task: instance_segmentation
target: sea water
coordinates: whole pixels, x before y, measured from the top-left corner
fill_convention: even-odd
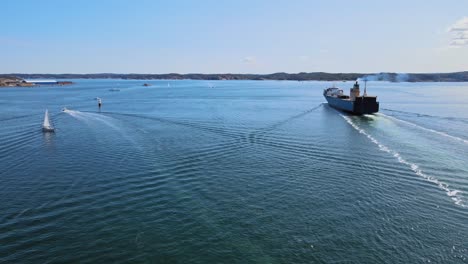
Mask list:
[[[74,80],[74,85],[0,89],[0,263],[67,263],[76,262],[99,263],[139,262],[160,263],[325,263],[338,262],[361,263],[467,263],[468,255],[468,83],[402,83],[368,82],[368,94],[379,96],[381,112],[375,115],[351,116],[330,108],[322,96],[322,90],[333,83],[277,81]],[[41,126],[45,109],[49,111],[56,133],[42,133]],[[336,82],[346,92],[353,82]],[[102,98],[102,107],[98,109],[97,98]],[[144,88],[143,83],[153,84]]]

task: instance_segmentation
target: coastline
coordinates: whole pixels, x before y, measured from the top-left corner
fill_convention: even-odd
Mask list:
[[[231,73],[217,74],[201,74],[197,73],[181,74],[177,73],[159,74],[127,74],[105,73],[81,74],[40,74],[22,73],[0,74],[0,79],[5,78],[28,79],[108,79],[141,80],[181,80],[185,79],[192,80],[279,80],[302,81],[353,81],[364,76],[373,76],[371,80],[380,81],[384,81],[397,82],[401,81],[410,82],[468,82],[468,71],[444,73],[407,73],[403,74],[399,73],[337,73],[315,72],[308,73],[304,72],[298,73],[286,73],[282,72],[269,74],[235,74]]]

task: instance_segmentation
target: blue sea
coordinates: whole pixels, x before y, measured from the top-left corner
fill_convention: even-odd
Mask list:
[[[32,88],[0,88],[0,263],[468,263],[468,83],[403,83],[371,82],[367,83],[368,93],[379,97],[381,111],[376,115],[351,116],[329,107],[321,94],[332,82],[253,81],[129,80],[80,80],[69,86],[44,86]],[[47,108],[56,133],[42,133],[41,126]],[[335,82],[348,92],[353,82]],[[96,98],[102,98],[102,108],[98,108]]]

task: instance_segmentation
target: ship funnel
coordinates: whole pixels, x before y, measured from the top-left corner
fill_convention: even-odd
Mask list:
[[[359,85],[357,80],[356,82],[353,87],[353,88],[350,89],[350,99],[351,101],[355,101],[355,98],[360,96],[360,90]]]
[[[365,83],[364,92],[363,96],[367,96],[367,89],[366,91],[367,85],[367,79],[364,80]]]

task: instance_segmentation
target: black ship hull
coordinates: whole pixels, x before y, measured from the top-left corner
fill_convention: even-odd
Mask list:
[[[372,96],[365,96],[355,97],[355,101],[351,101],[346,98],[346,99],[330,96],[324,95],[329,105],[334,108],[343,111],[356,115],[371,114],[375,113],[379,111],[379,102],[377,102],[376,97]]]

